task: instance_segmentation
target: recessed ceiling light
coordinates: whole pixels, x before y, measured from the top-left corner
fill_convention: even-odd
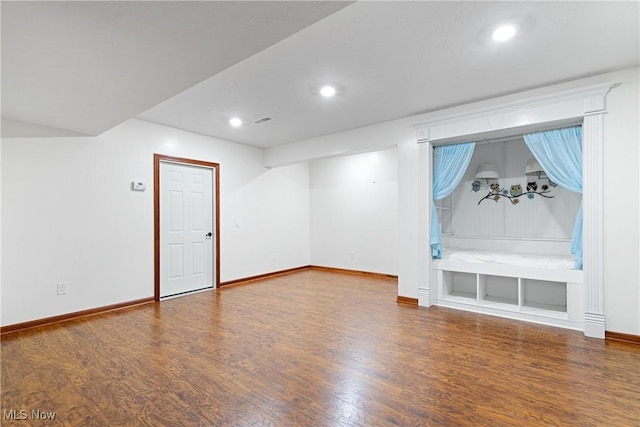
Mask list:
[[[505,41],[510,39],[514,36],[516,32],[516,28],[511,25],[505,25],[498,28],[494,31],[492,36],[495,41]]]
[[[328,98],[332,97],[336,94],[336,90],[333,86],[327,85],[325,86],[323,86],[320,90],[320,94],[324,97]]]
[[[229,124],[234,127],[238,127],[242,125],[242,123],[243,123],[241,119],[237,117],[234,117],[229,120]]]

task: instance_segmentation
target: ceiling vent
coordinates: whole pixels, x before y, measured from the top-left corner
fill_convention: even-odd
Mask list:
[[[259,124],[270,121],[273,119],[269,117],[263,117],[265,118],[258,119],[253,121],[254,124]]]

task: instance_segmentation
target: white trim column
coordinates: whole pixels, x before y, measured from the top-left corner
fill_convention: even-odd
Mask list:
[[[604,196],[603,164],[604,146],[604,96],[588,98],[585,102],[585,115],[583,123],[583,263],[585,300],[584,334],[590,337],[605,338],[604,287],[604,226],[603,222]]]
[[[419,179],[421,183],[426,183],[426,185],[418,186],[418,234],[420,243],[418,250],[419,267],[418,276],[419,280],[418,289],[418,305],[424,307],[430,307],[435,296],[435,291],[431,292],[431,262],[430,235],[432,192],[432,184],[431,184],[433,153],[431,144],[419,144]]]

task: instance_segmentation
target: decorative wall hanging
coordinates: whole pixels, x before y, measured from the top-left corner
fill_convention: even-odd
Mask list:
[[[533,158],[530,158],[525,167],[525,175],[528,177],[536,177],[539,179],[547,179],[548,184],[542,184],[539,191],[537,181],[527,181],[526,191],[523,191],[521,184],[515,184],[511,185],[509,190],[500,187],[499,183],[495,182],[489,184],[489,180],[497,180],[499,176],[497,169],[493,164],[484,164],[480,166],[475,176],[476,180],[472,184],[472,189],[475,193],[481,190],[482,184],[477,179],[485,179],[489,189],[489,193],[479,200],[478,205],[485,200],[493,200],[496,202],[502,198],[508,199],[514,205],[518,204],[520,197],[526,196],[529,199],[534,199],[535,195],[539,195],[545,198],[555,198],[547,194],[552,190],[549,188],[558,186],[548,178],[539,163]]]
[[[554,198],[555,196],[547,195],[551,191],[550,187],[554,187],[557,185],[551,181],[547,184],[542,184],[538,192],[538,183],[534,181],[532,182],[527,182],[526,191],[523,191],[522,186],[518,184],[511,185],[509,191],[505,188],[500,188],[499,184],[495,183],[491,184],[488,194],[481,198],[477,205],[479,205],[485,200],[492,200],[496,202],[502,198],[507,199],[514,205],[518,204],[520,202],[519,198],[525,196],[529,199],[533,199],[537,195],[546,198]],[[472,183],[472,190],[476,191]],[[479,183],[478,181],[474,181],[474,183]]]

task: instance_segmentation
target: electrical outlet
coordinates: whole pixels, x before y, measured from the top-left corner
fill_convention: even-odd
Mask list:
[[[61,283],[57,283],[57,295],[64,295],[68,293],[68,286],[69,286],[67,282],[59,282]]]
[[[276,254],[274,251],[271,255],[271,259],[272,261],[276,261]]]
[[[355,260],[355,253],[353,252],[350,253],[350,258],[351,260]]]

